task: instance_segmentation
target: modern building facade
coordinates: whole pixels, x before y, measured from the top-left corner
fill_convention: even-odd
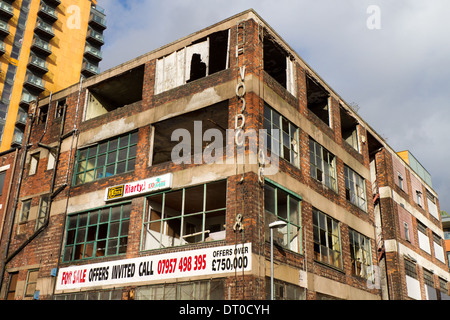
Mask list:
[[[25,128],[22,149],[4,153],[5,190],[13,170],[10,190],[3,200],[1,299],[104,299],[133,300],[156,299],[266,299],[271,297],[271,257],[273,253],[274,295],[275,299],[407,299],[446,298],[449,278],[447,260],[440,255],[443,233],[439,217],[434,216],[434,207],[428,202],[415,203],[414,192],[429,193],[438,211],[437,195],[354,110],[347,105],[255,11],[248,10],[135,59],[30,104],[30,118]],[[36,121],[42,108],[50,115],[45,124]],[[425,225],[429,251],[420,246],[426,242],[418,223]],[[408,223],[409,241],[404,237],[404,220]],[[402,173],[403,181],[401,192],[397,172]],[[434,297],[426,286],[436,288]],[[277,221],[279,228],[269,229]]]
[[[106,27],[106,22],[104,10],[98,6],[96,0],[5,0],[0,2],[0,55],[1,70],[0,85],[0,133],[1,139],[0,152],[22,145],[22,141],[30,102],[44,96],[48,96],[80,81],[81,76],[88,77],[98,73],[98,63],[102,58],[100,49],[103,44],[103,32]],[[43,113],[39,115],[41,121],[45,122],[46,115],[42,109]]]

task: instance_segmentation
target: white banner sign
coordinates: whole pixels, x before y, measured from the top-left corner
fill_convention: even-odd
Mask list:
[[[119,285],[156,280],[160,280],[184,277],[215,275],[234,272],[251,271],[251,242],[246,244],[234,245],[179,252],[122,260],[94,264],[75,266],[60,269],[58,273],[56,290],[59,291],[110,285]]]
[[[137,181],[116,186],[107,188],[105,194],[105,201],[115,200],[144,194],[161,190],[172,188],[172,184],[173,174],[169,173],[163,175],[151,178],[145,180]]]

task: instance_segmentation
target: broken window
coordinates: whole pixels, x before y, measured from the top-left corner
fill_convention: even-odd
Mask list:
[[[349,229],[349,236],[351,259],[352,270],[352,274],[359,276],[373,283],[375,280],[373,271],[371,251],[371,244],[370,239],[356,231],[352,229]]]
[[[265,223],[266,240],[270,237],[269,233],[270,231],[269,224],[275,221],[280,220],[286,222],[286,226],[280,228],[274,229],[274,243],[285,248],[299,253],[301,250],[300,214],[301,202],[300,198],[288,191],[266,182],[264,188]]]
[[[43,226],[47,217],[48,213],[48,207],[50,199],[50,195],[46,195],[41,197],[39,207],[38,215],[36,223],[36,230]]]
[[[345,164],[344,169],[345,182],[346,190],[346,199],[363,210],[367,212],[367,201],[365,187],[365,180],[358,174],[347,166]]]
[[[88,147],[83,148],[77,151],[77,155],[75,167],[74,181],[74,185],[78,185],[94,181],[100,179],[128,172],[134,171],[136,162],[138,136],[138,132],[134,131],[120,136],[111,138]]]
[[[147,217],[144,223],[144,233],[143,250],[155,249],[189,244],[208,241],[221,240],[225,239],[226,197],[226,180],[224,180],[187,188],[157,194],[147,197],[148,209]]]
[[[226,130],[228,127],[228,100],[214,105],[166,120],[154,124],[153,152],[152,161],[153,165],[169,161],[173,161],[178,164],[183,163],[204,163],[202,162],[212,163],[214,159],[221,160],[225,154],[226,138]],[[214,134],[209,138],[206,134],[207,131]],[[194,161],[191,160],[194,155]]]
[[[170,54],[157,60],[156,65],[155,94],[160,93],[213,74],[219,71],[227,69],[229,65],[229,29],[211,34],[204,38],[198,40],[186,47]]]
[[[122,204],[109,206],[68,216],[66,238],[63,261],[65,262],[91,258],[117,255],[126,253],[127,249],[129,225],[131,210],[131,203],[126,203]]]
[[[24,222],[28,221],[29,217],[30,210],[31,208],[31,204],[32,200],[31,199],[27,199],[22,201],[22,205],[20,218],[20,222]]]
[[[299,159],[299,129],[292,123],[265,103],[264,110],[264,130],[266,130],[265,143],[267,150],[288,161],[292,164],[298,167],[300,166]]]
[[[41,124],[46,123],[48,114],[48,105],[46,105],[39,108],[38,124]]]
[[[310,169],[311,177],[322,183],[333,190],[337,192],[337,184],[336,161],[335,156],[315,141],[310,139],[309,145],[310,151]]]
[[[314,250],[314,260],[331,265],[340,269],[343,267],[342,260],[341,240],[340,238],[339,221],[336,220],[315,208],[313,208],[313,228]]]
[[[57,102],[55,112],[55,118],[59,118],[63,116],[64,110],[66,106],[66,99],[62,99]]]
[[[88,120],[107,113],[122,107],[142,100],[142,95],[144,71],[144,66],[143,65],[133,69],[89,87],[89,92],[87,100],[87,104],[85,110],[84,120]]]
[[[308,109],[312,112],[321,120],[330,127],[329,104],[329,99],[330,95],[320,84],[311,78],[312,77],[306,76],[307,90],[307,105]]]
[[[39,152],[32,155],[31,156],[30,164],[29,175],[33,175],[36,174],[38,167],[40,157],[40,153]]]
[[[266,34],[264,37],[263,45],[264,55],[263,59],[264,61],[264,71],[266,72],[293,95],[296,96],[295,75],[295,69],[293,61],[289,55],[270,35]]]
[[[351,146],[357,151],[359,151],[358,135],[357,131],[357,127],[358,123],[355,118],[352,117],[344,108],[340,107],[341,128],[342,138]]]

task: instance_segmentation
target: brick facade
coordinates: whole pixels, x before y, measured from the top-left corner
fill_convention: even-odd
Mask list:
[[[198,281],[223,281],[223,299],[266,299],[270,274],[270,249],[264,185],[260,183],[259,163],[236,164],[237,159],[231,164],[175,164],[172,160],[152,165],[155,135],[154,125],[166,121],[178,121],[188,114],[222,102],[228,109],[228,129],[234,129],[242,104],[235,89],[240,80],[240,67],[245,66],[245,130],[264,128],[264,104],[268,105],[298,128],[299,167],[280,157],[278,173],[264,177],[265,181],[302,202],[299,211],[300,230],[295,236],[301,238],[299,248],[291,250],[277,244],[274,251],[275,277],[279,294],[286,299],[286,288],[292,288],[302,299],[382,299],[381,286],[356,273],[349,231],[355,231],[368,241],[368,263],[374,271],[380,262],[380,243],[375,230],[382,227],[382,239],[398,241],[417,253],[423,255],[414,245],[418,239],[405,244],[399,221],[412,221],[411,236],[417,236],[414,220],[396,206],[392,198],[382,196],[372,201],[373,190],[391,188],[400,194],[395,184],[391,151],[363,121],[280,39],[253,11],[249,10],[163,48],[118,67],[111,71],[55,94],[52,99],[44,98],[38,106],[49,105],[47,129],[32,119],[26,125],[31,131],[28,147],[24,144],[20,153],[26,152],[26,166],[16,169],[17,177],[23,174],[18,197],[9,201],[18,203],[14,225],[4,227],[13,229],[8,251],[12,253],[29,238],[34,238],[5,265],[1,294],[2,299],[11,291],[9,279],[18,273],[15,299],[32,299],[24,294],[29,270],[39,269],[36,291],[40,292],[39,299],[53,299],[78,292],[118,290],[122,299],[132,299],[157,286],[171,286]],[[225,237],[216,241],[201,241],[187,245],[142,250],[149,214],[147,194],[127,199],[131,206],[125,254],[64,262],[64,253],[68,237],[68,218],[112,204],[104,201],[104,191],[109,187],[156,177],[166,173],[174,174],[173,191],[226,179],[226,198]],[[251,242],[252,271],[174,278],[166,280],[58,291],[54,271],[60,272],[70,266],[83,266],[100,263],[124,261],[164,254],[240,245]],[[229,29],[228,68],[155,95],[157,60],[192,43],[198,43],[208,34]],[[138,132],[135,166],[132,171],[80,184],[75,184],[77,151],[87,149],[109,139],[134,131]],[[113,95],[107,88],[108,82],[138,68],[143,68],[141,99],[85,121],[88,94],[102,90]],[[294,95],[264,69],[264,40],[273,39],[293,62],[295,79]],[[335,161],[337,191],[311,176],[310,138],[333,154]],[[386,260],[390,298],[405,299],[406,286],[402,259],[385,245],[382,263]],[[330,124],[324,123],[308,106],[307,76],[311,76],[328,90]],[[328,229],[329,234],[338,235],[339,244],[321,238],[314,226],[313,213],[317,209],[338,223],[339,230]],[[340,112],[342,107],[357,120],[358,152],[343,139]],[[350,201],[348,182],[344,172],[348,166],[364,181],[362,191],[365,204],[363,209]],[[53,193],[48,224],[36,237],[35,232],[41,197]],[[321,241],[322,250],[334,248],[340,255],[340,267],[319,260],[315,255],[318,249],[317,241]],[[18,219],[23,201],[32,198],[30,219],[19,224]],[[56,102],[66,98],[66,118],[54,118]],[[49,145],[59,151],[54,169],[48,169]],[[40,158],[36,174],[30,175],[31,156],[39,152]],[[427,211],[414,205],[410,192],[404,197],[417,211],[426,216]],[[244,53],[236,55],[235,50],[242,38],[245,31]],[[376,205],[381,208],[382,225],[376,226]],[[374,156],[374,147],[367,142],[373,137],[381,147]],[[444,270],[446,265],[432,256],[429,260]],[[371,164],[375,160],[376,181],[371,180]],[[1,249],[8,247],[7,238],[2,235]],[[239,213],[242,218],[242,230],[236,229]],[[408,170],[404,178],[411,189],[410,174]],[[252,141],[246,141],[246,156],[250,157],[249,147]],[[225,147],[234,146],[234,138],[225,142]],[[299,281],[300,274],[306,274],[306,279]],[[439,229],[439,221],[433,221],[433,225]],[[131,90],[125,81],[122,86]],[[213,119],[202,119],[213,123]]]

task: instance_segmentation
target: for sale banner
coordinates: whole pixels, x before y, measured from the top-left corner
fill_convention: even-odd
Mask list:
[[[123,260],[119,260],[102,263],[67,267],[59,270],[57,280],[57,291],[87,288],[110,285],[120,285],[150,281],[184,277],[199,276],[206,276],[246,271],[251,271],[251,243],[217,247],[171,253]]]

